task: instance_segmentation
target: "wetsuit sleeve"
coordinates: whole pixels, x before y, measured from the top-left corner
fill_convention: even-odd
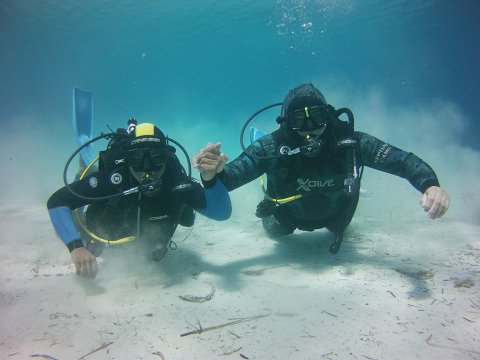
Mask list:
[[[72,210],[67,207],[63,206],[59,206],[48,210],[53,225],[58,235],[65,245],[69,248],[70,252],[77,248],[84,246],[76,226],[73,220]]]
[[[69,249],[71,251],[76,248],[84,246],[80,238],[78,230],[73,220],[72,211],[73,210],[88,204],[89,202],[74,196],[65,186],[55,192],[48,200],[47,205],[52,224],[56,232],[60,238]],[[115,192],[98,174],[94,174],[84,179],[70,184],[70,187],[76,192],[88,197],[93,197],[106,196]]]
[[[215,178],[204,183],[204,188],[198,185],[198,190],[194,190],[193,196],[199,197],[200,195],[199,191],[202,191],[203,202],[205,206],[201,207],[192,205],[192,208],[201,214],[209,218],[220,221],[228,219],[231,215],[232,209],[230,197],[226,188],[222,181],[215,177]]]
[[[368,134],[359,132],[355,132],[355,136],[359,144],[358,152],[360,164],[407,179],[413,187],[422,193],[431,186],[440,186],[437,176],[431,167],[421,159],[412,153],[406,152],[380,140]]]
[[[256,142],[251,145],[235,159],[226,165],[221,173],[218,174],[218,178],[224,183],[228,191],[231,191],[240,187],[254,180],[264,174],[267,170],[268,160],[262,159],[258,159],[249,155],[253,153],[261,157],[264,157],[269,155],[265,146],[259,142]],[[269,161],[273,164],[273,159]]]

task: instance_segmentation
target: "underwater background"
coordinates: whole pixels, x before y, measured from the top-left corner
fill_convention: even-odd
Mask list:
[[[479,122],[477,116],[480,88],[480,24],[480,2],[476,0],[385,1],[377,0],[358,0],[164,1],[104,1],[2,0],[0,4],[0,118],[3,134],[0,157],[2,171],[0,201],[26,200],[43,202],[61,185],[64,162],[76,148],[72,125],[72,88],[77,87],[94,93],[94,134],[125,126],[129,117],[155,123],[171,137],[181,142],[192,156],[208,141],[220,141],[232,159],[240,153],[239,134],[246,119],[263,106],[282,101],[289,89],[301,83],[311,82],[322,91],[329,103],[335,107],[350,107],[355,115],[356,127],[423,158],[436,170],[442,185],[456,197],[465,200],[478,187],[479,163]],[[273,130],[279,109],[274,107],[251,124],[267,131]],[[460,180],[468,186],[458,186]]]
[[[480,359],[480,157],[478,107],[480,100],[480,0],[81,0],[0,0],[0,358],[103,359],[414,359],[423,360]],[[313,82],[334,108],[349,107],[355,114],[355,128],[417,155],[433,167],[452,202],[445,217],[431,222],[418,202],[421,194],[404,179],[365,167],[358,207],[338,255],[327,252],[333,235],[325,229],[312,232],[300,231],[277,240],[268,238],[254,210],[263,196],[258,179],[231,192],[233,217],[220,223],[198,215],[194,227],[177,227],[171,249],[161,263],[150,261],[151,247],[137,242],[107,248],[98,260],[100,270],[95,280],[77,277],[67,250],[54,233],[45,202],[63,184],[62,173],[67,159],[77,148],[72,122],[72,91],[74,87],[93,92],[94,136],[126,125],[129,117],[154,123],[187,149],[190,157],[209,141],[221,141],[223,151],[233,159],[241,152],[240,131],[246,120],[261,107],[282,101],[291,88],[305,82]],[[277,106],[256,117],[251,125],[265,131],[276,129]],[[97,151],[107,146],[104,140],[94,144]],[[193,304],[186,298],[205,300]],[[74,161],[69,179],[77,167]]]

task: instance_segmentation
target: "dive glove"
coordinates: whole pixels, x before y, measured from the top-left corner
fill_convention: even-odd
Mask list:
[[[264,218],[275,214],[277,209],[277,205],[272,201],[267,199],[263,199],[257,206],[256,212],[255,215],[260,218]]]

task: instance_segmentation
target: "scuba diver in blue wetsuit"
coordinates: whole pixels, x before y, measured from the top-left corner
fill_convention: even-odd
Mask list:
[[[413,154],[406,152],[363,132],[354,131],[354,120],[352,112],[348,108],[336,109],[327,103],[322,93],[310,83],[299,85],[290,91],[283,102],[270,105],[258,111],[248,119],[243,128],[241,136],[242,154],[234,160],[224,166],[223,170],[213,168],[215,163],[226,157],[222,153],[202,150],[192,159],[193,165],[199,169],[202,177],[211,177],[217,171],[221,170],[217,175],[230,191],[266,174],[268,187],[264,189],[265,197],[258,205],[256,215],[261,218],[266,232],[271,238],[291,234],[296,229],[307,231],[326,228],[335,234],[329,250],[332,254],[339,251],[344,232],[353,217],[359,199],[360,183],[364,165],[369,167],[405,178],[422,194],[420,203],[431,218],[439,218],[447,211],[449,204],[448,194],[441,189],[436,175],[430,166]],[[248,123],[263,110],[282,105],[281,114],[277,119],[279,129],[254,141],[247,149],[243,144],[243,134]]]
[[[118,129],[116,133],[103,134],[81,146],[68,160],[64,172],[65,186],[54,193],[48,201],[47,205],[55,230],[70,252],[77,274],[94,278],[98,270],[96,256],[100,245],[124,243],[134,239],[141,239],[151,244],[154,260],[160,260],[165,254],[169,246],[174,244],[171,240],[178,224],[188,227],[193,226],[195,215],[194,210],[210,218],[217,220],[227,220],[231,213],[230,197],[221,180],[214,176],[203,182],[204,186],[190,176],[191,170],[188,155],[183,147],[173,139],[166,137],[154,124],[146,123],[136,125],[136,120],[131,119],[128,129]],[[99,153],[98,171],[87,167],[78,181],[68,184],[66,176],[70,162],[82,149],[101,138],[110,139],[107,149]],[[172,143],[182,150],[189,164],[189,173],[186,172],[176,155],[176,149]],[[220,171],[225,163],[223,157],[211,164],[215,172]],[[212,151],[218,151],[219,145],[212,147]],[[85,210],[78,213],[80,208]]]

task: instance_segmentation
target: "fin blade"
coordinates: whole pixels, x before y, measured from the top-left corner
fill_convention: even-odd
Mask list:
[[[251,143],[255,142],[256,141],[262,137],[268,134],[256,128],[252,127],[250,127],[250,139]]]
[[[82,90],[78,88],[73,88],[73,126],[78,145],[80,146],[92,139],[93,117],[93,93],[88,91]],[[85,164],[90,164],[94,158],[93,146],[89,145],[81,151],[80,155]]]

